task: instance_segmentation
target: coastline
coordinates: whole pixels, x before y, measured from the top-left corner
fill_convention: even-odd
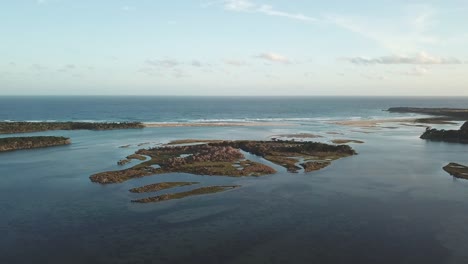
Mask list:
[[[155,127],[228,127],[233,126],[248,127],[252,127],[259,126],[257,127],[266,126],[293,126],[298,125],[293,123],[265,122],[209,122],[191,123],[187,122],[179,123],[165,123],[151,122],[143,123],[143,126],[148,128]]]
[[[412,123],[416,123],[416,121],[420,118],[390,118],[386,119],[379,119],[359,120],[346,120],[332,121],[327,123],[347,126],[358,127],[375,127],[379,125],[379,124],[388,123],[408,122]]]

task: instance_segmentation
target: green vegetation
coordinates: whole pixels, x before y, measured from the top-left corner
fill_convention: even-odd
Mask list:
[[[194,139],[183,139],[179,140],[175,140],[171,141],[165,145],[176,145],[187,144],[204,143],[210,143],[223,142],[223,140],[212,140]]]
[[[323,164],[332,160],[356,154],[352,148],[346,145],[331,145],[313,142],[271,141],[225,141],[204,144],[181,146],[166,146],[149,149],[141,149],[136,152],[137,155],[149,155],[150,159],[130,168],[118,171],[111,171],[94,174],[90,177],[92,181],[104,184],[122,182],[130,179],[157,174],[176,172],[189,173],[199,175],[213,175],[237,177],[246,176],[259,176],[276,173],[274,169],[262,163],[246,160],[240,149],[254,154],[286,168],[291,172],[296,172],[302,168],[296,165],[301,159],[313,161]],[[315,164],[316,169],[321,167]],[[313,165],[307,165],[309,169]]]
[[[125,122],[103,123],[79,122],[0,122],[0,134],[24,133],[44,131],[57,130],[102,130],[125,129],[131,129],[142,128],[145,126],[139,122]]]
[[[134,159],[142,161],[146,160],[146,157],[138,154],[133,154],[126,157],[126,158],[130,160],[130,159]]]
[[[304,172],[310,172],[314,171],[319,170],[328,166],[331,164],[329,161],[309,161],[304,163],[303,163],[300,165],[304,168]]]
[[[230,186],[215,186],[203,187],[188,191],[184,192],[174,193],[170,194],[166,194],[142,199],[132,200],[132,202],[139,203],[146,203],[166,201],[169,200],[185,198],[191,196],[208,194],[221,192],[239,187],[241,187],[237,185],[234,185]]]
[[[0,138],[0,152],[5,151],[9,151],[25,149],[41,148],[46,147],[57,146],[62,145],[66,145],[71,143],[70,139],[65,137],[45,136],[40,136],[36,137],[16,137]]]
[[[306,142],[284,141],[276,140],[278,141],[228,141],[210,145],[228,145],[251,153],[262,157],[272,162],[287,168],[291,172],[296,172],[301,168],[295,164],[302,158],[310,160],[325,161],[334,160],[343,157],[354,155],[357,153],[349,146],[345,145],[338,145],[338,146],[315,142]]]
[[[364,143],[364,141],[348,139],[334,139],[330,141],[335,144],[339,144],[356,143],[360,144]]]
[[[133,188],[129,190],[129,191],[133,193],[141,193],[154,192],[166,189],[177,187],[193,185],[193,184],[197,184],[200,182],[160,182],[162,183],[158,183],[142,186],[143,187]]]

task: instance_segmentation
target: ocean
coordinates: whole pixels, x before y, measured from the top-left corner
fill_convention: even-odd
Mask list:
[[[0,97],[0,121],[69,121],[110,122],[137,121],[147,123],[262,123],[254,126],[212,126],[152,127],[141,129],[102,131],[48,131],[21,135],[57,135],[71,137],[72,144],[66,146],[0,153],[0,263],[427,263],[468,263],[468,213],[468,181],[453,178],[441,169],[449,162],[468,163],[468,145],[425,141],[419,138],[425,127],[410,126],[402,122],[384,123],[375,127],[352,127],[332,123],[338,120],[363,120],[418,117],[412,114],[394,114],[383,110],[396,106],[468,108],[468,98],[403,97],[84,97]],[[177,139],[240,139],[267,140],[274,136],[294,133],[311,133],[323,136],[313,140],[329,143],[331,139],[342,138],[362,140],[365,144],[350,144],[359,154],[338,160],[325,169],[310,173],[290,173],[282,171],[270,176],[238,178],[175,173],[145,177],[118,184],[100,185],[90,181],[89,176],[97,172],[122,169],[116,162],[139,149],[158,145]],[[236,189],[220,193],[150,204],[134,204],[130,200],[147,196],[128,192],[131,188],[162,181],[199,181],[202,186],[217,185],[242,185]],[[433,126],[446,129],[458,129],[458,123]],[[161,193],[190,190],[190,185]]]

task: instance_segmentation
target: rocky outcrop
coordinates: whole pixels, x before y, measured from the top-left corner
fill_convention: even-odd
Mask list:
[[[71,144],[70,139],[65,137],[45,136],[40,136],[36,137],[16,137],[0,138],[0,152],[6,151],[10,151],[26,149],[42,148],[47,147],[57,146]]]
[[[142,128],[145,126],[139,122],[118,122],[110,123],[106,122],[102,123],[86,122],[0,122],[0,134],[26,133],[33,132],[56,130],[104,130],[125,129],[129,129]]]
[[[423,139],[435,141],[451,142],[458,143],[463,143],[467,144],[468,142],[468,122],[465,122],[459,130],[440,130],[428,128],[426,130],[421,136],[420,138]]]
[[[453,176],[457,178],[468,179],[468,167],[457,163],[450,163],[444,167],[443,168],[444,170]]]

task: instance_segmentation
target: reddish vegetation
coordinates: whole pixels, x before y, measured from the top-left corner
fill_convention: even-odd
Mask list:
[[[310,161],[302,164],[301,165],[304,169],[305,172],[309,172],[319,170],[328,166],[331,164],[329,161]]]
[[[237,149],[233,148],[229,146],[225,147],[220,147],[204,145],[197,146],[197,151],[195,154],[185,157],[178,157],[170,158],[167,163],[167,166],[172,168],[177,167],[188,164],[199,162],[233,162],[244,158],[244,155]],[[183,149],[187,149],[187,147],[178,147]]]

